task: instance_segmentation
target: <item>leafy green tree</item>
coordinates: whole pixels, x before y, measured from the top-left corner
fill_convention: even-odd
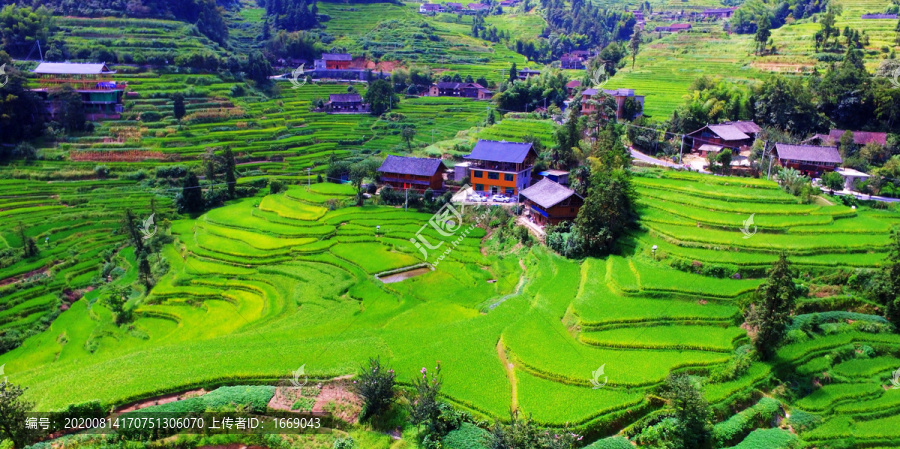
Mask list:
[[[832,36],[837,36],[837,30],[835,27],[835,19],[836,21],[835,13],[833,8],[829,8],[827,12],[820,18],[819,22],[821,27],[823,47],[827,47],[828,40]]]
[[[438,397],[442,386],[441,365],[438,363],[434,370],[429,374],[427,368],[423,367],[420,372],[421,376],[417,376],[412,382],[414,391],[407,394],[409,406],[410,422],[417,426],[426,424],[436,419],[440,413]]]
[[[362,205],[363,201],[363,194],[366,192],[362,185],[365,179],[374,177],[377,167],[374,163],[374,161],[361,161],[350,166],[349,174],[349,178],[357,193],[357,205]]]
[[[369,104],[370,111],[372,115],[379,116],[390,109],[399,102],[399,97],[395,94],[390,82],[383,79],[379,79],[370,83],[365,95],[365,102]]]
[[[728,175],[731,171],[731,165],[733,157],[731,149],[726,148],[721,151],[716,157],[717,162],[721,165],[724,173]]]
[[[764,50],[769,38],[771,35],[771,24],[768,16],[762,16],[757,25],[757,31],[755,35],[755,42],[757,47],[756,54],[758,55]]]
[[[250,53],[246,64],[245,71],[250,79],[251,79],[261,86],[268,85],[270,81],[269,77],[272,73],[272,69],[269,62],[262,52],[255,50]]]
[[[842,176],[836,172],[832,171],[830,172],[824,173],[821,177],[822,184],[833,192],[837,190],[842,190],[844,185],[844,180]]]
[[[36,244],[33,238],[29,237],[25,232],[25,228],[23,224],[19,222],[18,233],[19,237],[22,242],[23,246],[23,258],[29,258],[35,256],[39,254],[39,249]]]
[[[404,126],[401,131],[401,136],[408,146],[408,150],[412,151],[411,144],[412,140],[416,135],[416,129],[411,126]]]
[[[173,116],[179,121],[185,116],[186,112],[183,94],[179,93],[173,94]]]
[[[0,435],[13,442],[13,447],[21,449],[30,444],[39,436],[39,431],[26,428],[26,418],[28,413],[32,412],[34,404],[23,399],[22,396],[26,390],[17,385],[9,383],[5,378],[0,385]]]
[[[381,415],[388,410],[395,399],[395,374],[393,370],[381,365],[380,359],[374,358],[369,360],[368,365],[361,367],[354,384],[354,389],[363,399],[363,408],[359,421],[364,422]]]
[[[31,51],[36,41],[40,41],[46,45],[55,26],[54,20],[49,9],[43,6],[33,9],[27,6],[18,6],[13,2],[0,9],[0,40],[4,49],[13,56],[23,58]]]
[[[236,164],[233,152],[230,147],[225,147],[222,153],[221,158],[223,162],[223,166],[228,193],[229,198],[235,198],[236,180]]]
[[[598,257],[611,253],[616,242],[635,221],[634,202],[635,195],[629,172],[624,169],[617,169],[612,171],[600,170],[593,173],[591,180],[591,186],[575,221],[579,233],[583,239],[584,245],[584,255]]]
[[[199,11],[196,23],[198,30],[212,40],[221,45],[226,45],[228,38],[228,29],[227,24],[224,18],[225,10],[217,5],[216,0],[196,0]]]
[[[202,211],[204,207],[203,194],[197,176],[192,172],[187,172],[183,181],[182,191],[176,200],[179,212],[184,212],[193,213]]]
[[[632,70],[634,69],[636,57],[640,51],[641,39],[641,31],[639,27],[635,25],[632,36],[629,42],[629,48],[631,52],[632,60]]]
[[[6,78],[0,79],[0,81],[5,79],[6,83],[0,87],[0,143],[16,143],[37,137],[43,132],[45,104],[35,93],[28,89],[27,81],[20,71],[13,66],[12,60],[6,52],[0,50],[0,65],[5,65]],[[0,145],[0,160],[11,156],[8,147]],[[15,6],[11,5],[6,8]]]
[[[891,240],[888,254],[883,265],[875,286],[872,290],[876,300],[884,306],[883,311],[885,318],[895,325],[895,330],[900,332],[900,232],[893,230],[891,236]]]
[[[495,113],[493,109],[489,109],[488,112],[487,116],[485,120],[485,126],[491,126],[495,124],[496,120]]]
[[[128,289],[122,287],[112,286],[104,301],[107,306],[113,314],[116,325],[120,326],[131,321],[133,317],[131,309],[126,308]]]
[[[122,224],[131,241],[131,243],[135,249],[135,255],[144,252],[144,242],[143,235],[138,228],[136,218],[130,208],[126,208]]]
[[[668,401],[667,408],[670,414],[676,421],[673,438],[674,448],[679,449],[699,449],[711,447],[712,441],[712,427],[710,423],[710,409],[701,389],[692,381],[691,377],[683,374],[679,375],[670,374],[666,382],[666,390],[663,396]]]
[[[846,158],[856,154],[857,150],[854,139],[854,135],[852,131],[848,130],[841,135],[839,142],[839,148],[842,158]]]
[[[81,94],[75,91],[71,85],[63,85],[63,86],[51,92],[49,98],[55,110],[55,121],[59,122],[64,129],[68,132],[73,132],[84,131],[86,128],[86,117],[85,110]]]
[[[791,313],[799,293],[793,279],[796,273],[791,267],[785,254],[781,253],[778,259],[768,271],[766,280],[757,290],[757,300],[751,305],[746,318],[749,325],[757,331],[753,341],[757,351],[763,360],[770,360],[774,355],[776,349],[783,339],[791,319]]]
[[[513,82],[517,80],[518,76],[517,67],[515,62],[513,62],[509,71],[508,82]]]
[[[780,128],[792,134],[805,135],[812,133],[824,128],[827,120],[817,109],[816,99],[813,91],[798,78],[791,79],[777,75],[766,79],[755,95],[754,105],[756,122],[761,126],[768,126]]]

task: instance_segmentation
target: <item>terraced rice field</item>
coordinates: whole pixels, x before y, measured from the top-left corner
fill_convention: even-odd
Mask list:
[[[900,223],[895,213],[837,206],[799,205],[772,182],[648,170],[634,179],[641,194],[642,230],[632,235],[633,250],[603,259],[568,261],[539,247],[482,253],[480,227],[467,236],[434,271],[386,285],[374,274],[422,264],[424,256],[409,240],[431,216],[378,205],[330,210],[327,201],[353,196],[350,187],[334,184],[296,185],[279,194],[236,201],[194,219],[175,219],[170,231],[175,240],[161,251],[170,268],[137,308],[134,327],[115,327],[101,297],[106,287],[75,300],[43,331],[0,358],[11,380],[31,387],[27,395],[44,410],[93,399],[109,405],[200,386],[278,382],[303,363],[311,376],[322,379],[350,374],[370,355],[389,359],[404,383],[422,367],[440,360],[445,372],[445,393],[451,402],[481,415],[504,419],[511,408],[525,412],[542,424],[558,426],[568,423],[598,435],[613,432],[658,409],[651,396],[671,371],[709,372],[732,360],[735,349],[749,343],[737,305],[759,285],[759,273],[783,249],[803,271],[849,265],[876,266],[884,257],[885,231]],[[4,296],[3,325],[23,328],[60,307],[53,294],[64,286],[93,286],[101,262],[95,252],[114,247],[131,265],[113,283],[126,286],[137,278],[132,251],[114,231],[129,186],[120,181],[33,184],[2,211],[29,220],[28,234],[39,240],[49,234],[55,243],[33,263],[4,268],[4,279],[50,265],[47,283],[13,283],[15,293]],[[831,368],[822,357],[842,348],[873,347],[879,356],[864,360],[843,359],[833,367],[835,384],[807,391],[790,409],[823,415],[825,423],[800,435],[816,443],[843,437],[849,428],[864,427],[863,437],[874,443],[895,437],[882,423],[900,404],[879,386],[897,359],[888,349],[900,343],[897,335],[841,332],[785,346],[773,364],[755,363],[738,379],[705,383],[707,400],[723,409],[770,386],[773,373],[795,370],[808,376]],[[739,230],[742,215],[759,209],[757,234],[747,240]],[[723,266],[723,278],[707,277],[675,267]],[[78,219],[89,210],[107,210],[83,228]],[[7,247],[19,246],[14,232],[3,230]],[[77,252],[74,265],[49,261]],[[428,225],[422,231],[433,242],[443,238]],[[44,192],[68,188],[73,192],[53,199]],[[594,380],[591,373],[604,365],[604,378]],[[71,207],[80,189],[87,201]],[[604,388],[594,390],[592,380],[604,382]],[[744,273],[744,279],[729,279],[733,272]]]

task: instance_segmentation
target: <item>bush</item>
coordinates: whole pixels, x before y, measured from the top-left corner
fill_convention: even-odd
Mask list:
[[[780,411],[781,405],[778,401],[772,398],[764,397],[755,405],[747,409],[725,421],[714,426],[713,435],[718,447],[728,446],[736,443],[751,431],[763,425],[767,425],[774,415]]]
[[[271,178],[269,181],[270,194],[276,194],[285,190],[285,186],[283,182],[276,178]]]
[[[140,120],[143,122],[154,122],[158,121],[162,118],[162,114],[158,112],[154,111],[145,111],[140,113]]]
[[[360,422],[364,422],[381,415],[390,407],[394,400],[395,375],[393,370],[381,366],[380,359],[369,359],[368,366],[362,366],[353,387],[364,400],[362,413],[360,415]]]

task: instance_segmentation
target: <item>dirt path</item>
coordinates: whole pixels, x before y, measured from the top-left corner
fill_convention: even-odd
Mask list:
[[[506,356],[505,349],[501,337],[496,347],[499,359],[506,369],[508,378],[511,386],[511,411],[516,412],[518,408],[517,387],[517,382],[514,370],[514,364],[510,362]]]

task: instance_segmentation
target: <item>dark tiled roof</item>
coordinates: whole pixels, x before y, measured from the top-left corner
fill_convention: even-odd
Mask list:
[[[897,19],[899,15],[893,14],[865,14],[860,17],[863,19]]]
[[[447,169],[440,159],[426,158],[404,157],[389,155],[377,171],[387,173],[405,174],[421,176],[431,176],[440,170],[442,171]]]
[[[483,89],[483,86],[476,83],[472,83],[442,82],[435,83],[439,89],[459,89],[466,88]]]
[[[733,122],[728,122],[722,123],[728,125],[732,125],[740,131],[746,134],[759,133],[761,129],[755,122],[751,121],[735,121]]]
[[[839,152],[836,147],[825,147],[805,145],[796,145],[777,143],[776,150],[779,159],[784,159],[811,162],[833,163],[842,164],[842,159]]]
[[[89,75],[110,74],[117,73],[114,71],[110,71],[108,67],[103,63],[57,63],[41,62],[33,71],[33,73],[40,74],[75,75]]]
[[[533,153],[532,143],[526,143],[499,141],[483,140],[479,140],[473,149],[471,154],[464,156],[465,159],[480,160],[495,162],[518,163],[524,162],[529,153]]]
[[[363,100],[359,94],[329,94],[329,101],[334,102],[360,102]]]
[[[886,145],[887,133],[875,132],[851,131],[853,134],[854,144],[860,145],[864,145],[871,142],[875,142],[881,145]],[[846,130],[832,129],[829,134],[829,137],[835,142],[839,142]]]
[[[352,61],[352,56],[347,53],[342,53],[334,54],[326,53],[322,55],[322,60],[337,61]]]
[[[573,81],[569,81],[566,85],[567,88],[576,88],[581,86],[581,81],[577,80],[571,80]]]
[[[736,141],[750,139],[750,137],[744,133],[734,125],[726,124],[722,124],[720,125],[710,125],[688,134],[690,136],[700,133],[704,129],[708,129],[721,138],[726,141]]]
[[[735,10],[728,8],[716,8],[714,9],[707,9],[703,11],[704,14],[717,13],[727,13],[732,12]]]
[[[535,184],[521,191],[521,195],[544,208],[548,209],[556,205],[574,195],[580,197],[575,191],[567,188],[547,178],[544,178]]]

